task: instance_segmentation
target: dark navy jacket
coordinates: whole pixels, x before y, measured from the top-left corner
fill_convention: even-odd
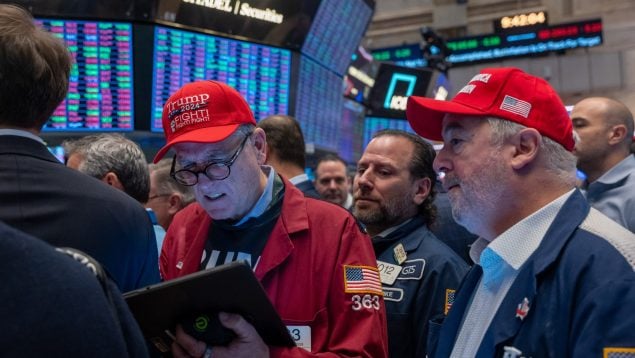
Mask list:
[[[373,242],[379,261],[397,265],[394,255],[394,248],[401,242],[407,254],[406,260],[401,266],[401,272],[392,285],[383,284],[385,304],[387,313],[389,348],[389,356],[394,358],[419,357],[425,356],[429,320],[439,320],[443,318],[453,299],[454,293],[469,267],[456,253],[432,234],[420,217],[416,217],[403,226],[381,239],[373,238]]]
[[[625,352],[635,347],[635,236],[596,210],[590,208],[582,194],[577,189],[564,205],[551,225],[539,247],[523,266],[493,319],[477,352],[477,357],[502,357],[506,349],[521,352],[509,357],[601,357],[611,349],[615,352]],[[432,357],[449,357],[468,304],[482,274],[481,266],[475,265],[461,285],[453,306],[441,329],[437,348]],[[529,306],[520,305],[526,297]]]

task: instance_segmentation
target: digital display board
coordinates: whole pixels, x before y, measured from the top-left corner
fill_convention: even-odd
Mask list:
[[[371,52],[375,61],[390,62],[400,66],[413,68],[420,67],[427,67],[427,61],[424,57],[420,44],[409,44],[384,48],[374,49]]]
[[[405,118],[405,111],[408,97],[413,95],[422,96],[426,96],[433,75],[433,71],[429,69],[422,69],[408,68],[394,65],[387,63],[382,63],[378,70],[374,85],[370,92],[368,100],[368,106],[373,116],[396,118]]]
[[[363,103],[368,96],[370,91],[374,84],[374,78],[378,68],[379,64],[373,61],[373,57],[361,46],[359,46],[356,52],[353,54],[351,63],[344,78],[344,96],[360,103]]]
[[[374,12],[374,2],[362,0],[322,0],[309,32],[302,47],[301,52],[339,74],[344,75],[350,63],[351,59],[365,32]]]
[[[132,131],[134,114],[133,93],[132,36],[132,25],[128,23],[93,21],[58,20],[48,19],[37,19],[36,22],[55,35],[64,40],[74,59],[69,82],[69,90],[66,98],[55,111],[43,128],[43,131]]]
[[[350,100],[344,100],[339,132],[340,132],[339,145],[337,153],[341,158],[350,163],[355,163],[361,156],[363,149],[365,107],[357,102]]]
[[[153,7],[156,0],[12,0],[10,1],[1,1],[4,3],[11,3],[19,5],[25,8],[35,16],[44,18],[51,17],[64,17],[78,19],[82,19],[121,20],[125,21],[132,20],[149,20],[153,12]]]
[[[317,147],[330,150],[337,150],[339,143],[339,129],[344,98],[342,94],[342,77],[305,56],[301,56],[299,76],[297,87],[295,112],[294,116],[300,122],[306,143],[312,143]]]
[[[380,117],[365,117],[364,134],[364,139],[363,144],[364,148],[366,147],[376,132],[387,129],[401,130],[415,134],[415,131],[411,127],[408,121],[404,119],[378,118]]]
[[[252,0],[248,1],[240,0],[158,0],[156,15],[157,19],[214,31],[221,33],[256,41],[266,44],[294,49],[299,49],[303,44],[312,23],[320,2],[319,0]]]
[[[161,119],[163,106],[171,94],[187,83],[199,80],[216,80],[226,83],[240,92],[249,104],[257,121],[271,114],[288,114],[290,85],[291,61],[291,52],[288,50],[213,36],[206,34],[169,28],[156,25],[154,35],[154,65],[152,89],[152,131],[162,131]]]
[[[602,22],[601,19],[583,21],[550,26],[540,29],[509,34],[493,34],[446,40],[447,47],[453,52],[447,58],[453,65],[470,64],[474,62],[493,61],[505,58],[529,56],[570,49],[599,46],[603,43]]]

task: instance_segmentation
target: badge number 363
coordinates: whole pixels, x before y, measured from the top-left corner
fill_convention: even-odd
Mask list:
[[[363,309],[369,309],[380,310],[380,300],[379,296],[375,295],[365,294],[367,295],[353,295],[351,299],[353,303],[352,308],[355,312]]]

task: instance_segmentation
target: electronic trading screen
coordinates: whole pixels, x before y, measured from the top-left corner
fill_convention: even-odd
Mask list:
[[[38,19],[37,22],[56,36],[63,39],[72,54],[74,61],[70,77],[68,95],[43,128],[44,131],[133,131],[134,106],[133,105],[132,25],[128,23],[89,21]]]
[[[369,117],[365,117],[364,134],[364,140],[363,144],[364,148],[366,147],[372,138],[375,133],[381,130],[388,129],[401,130],[416,134],[412,128],[407,120],[395,119],[387,118]]]
[[[343,110],[341,117],[339,147],[337,152],[339,156],[347,162],[354,163],[360,158],[363,148],[364,121],[365,109],[363,105],[352,100],[344,99]]]
[[[300,71],[297,91],[295,117],[299,122],[306,142],[325,149],[337,150],[339,143],[339,126],[344,98],[342,94],[342,77],[305,56],[301,56]]]
[[[162,109],[169,96],[186,83],[202,80],[216,80],[226,83],[240,92],[250,106],[257,121],[272,114],[288,114],[291,62],[291,52],[288,50],[213,36],[205,34],[157,26],[155,30],[154,49],[154,70],[152,96],[152,131],[162,131]]]
[[[301,52],[339,74],[343,75],[347,69],[352,56],[360,42],[362,37],[373,14],[373,7],[363,0],[322,0],[308,35],[305,40]]]

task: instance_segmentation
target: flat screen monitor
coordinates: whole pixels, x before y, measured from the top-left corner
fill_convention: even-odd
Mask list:
[[[346,99],[344,101],[339,132],[340,135],[338,151],[338,155],[348,163],[356,163],[361,156],[363,149],[365,107],[355,101]]]
[[[154,32],[154,47],[153,62],[151,131],[162,131],[162,109],[169,96],[186,83],[202,80],[216,80],[226,83],[240,92],[249,104],[257,121],[272,114],[288,114],[290,88],[291,54],[289,50],[214,36],[207,34],[183,30],[162,26],[156,26]]]
[[[405,119],[405,111],[408,97],[413,95],[420,96],[426,96],[433,75],[433,71],[429,69],[419,69],[403,67],[387,63],[382,63],[378,70],[374,85],[369,93],[368,103],[372,116]]]
[[[132,20],[147,20],[151,19],[155,0],[12,0],[1,2],[6,3],[11,3],[19,5],[27,9],[37,17],[58,17],[125,21]]]
[[[310,30],[302,47],[301,52],[319,63],[341,75],[344,75],[351,61],[351,57],[355,52],[366,30],[374,12],[374,2],[370,0],[322,0]]]
[[[378,63],[373,61],[372,55],[365,50],[362,46],[358,46],[357,51],[353,54],[351,63],[344,78],[344,96],[360,103],[364,103],[368,96],[370,91],[374,84],[374,78],[376,74],[378,66]]]
[[[43,131],[132,131],[134,114],[133,93],[133,70],[132,27],[131,23],[99,21],[87,21],[52,19],[35,19],[39,24],[59,38],[63,39],[73,56],[74,62],[71,72],[67,97],[44,126]]]
[[[246,1],[224,0],[157,0],[156,19],[212,31],[255,41],[266,44],[294,49],[298,49],[302,46],[321,0],[254,0]]]
[[[366,117],[365,120],[363,140],[363,147],[365,148],[368,144],[376,132],[387,129],[401,130],[415,134],[415,131],[411,127],[407,120],[389,118],[371,117]]]
[[[313,60],[305,56],[301,56],[299,76],[297,87],[295,113],[295,118],[299,121],[305,138],[305,142],[312,143],[317,147],[333,151],[337,150],[339,143],[339,128],[344,98],[342,94],[342,77]]]

